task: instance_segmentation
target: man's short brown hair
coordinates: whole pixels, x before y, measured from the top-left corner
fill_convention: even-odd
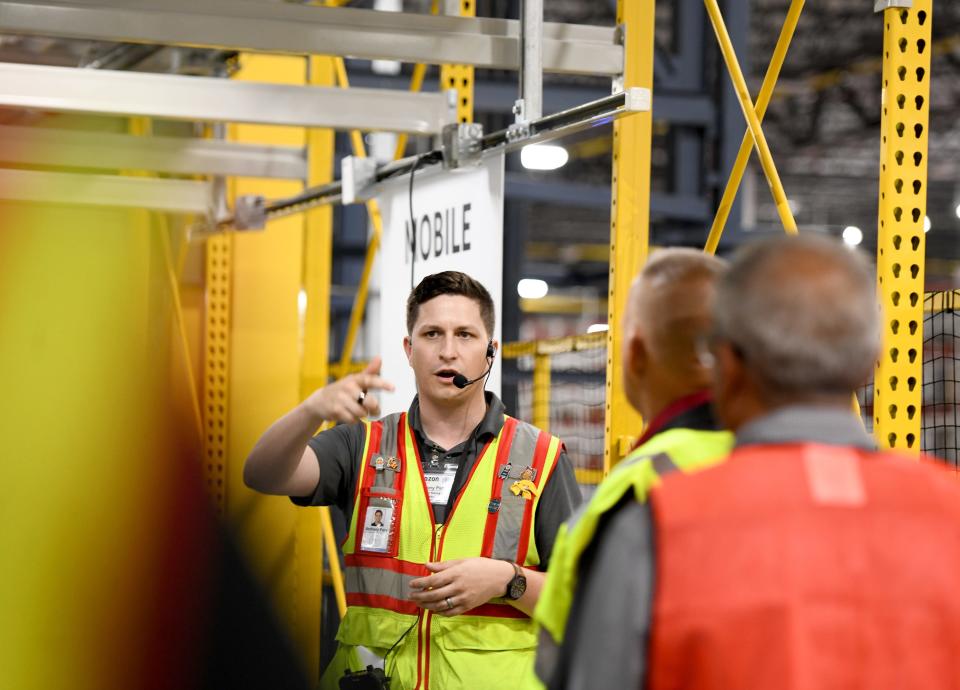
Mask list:
[[[461,295],[476,301],[479,307],[481,318],[489,338],[493,337],[495,322],[495,314],[493,300],[485,287],[467,274],[457,271],[445,271],[427,276],[412,290],[408,298],[406,309],[408,334],[411,334],[419,314],[420,305],[441,295]]]

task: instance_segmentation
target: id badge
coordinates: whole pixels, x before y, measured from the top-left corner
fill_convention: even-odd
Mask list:
[[[452,489],[458,466],[455,464],[444,464],[442,469],[428,469],[424,471],[424,476],[430,503],[434,505],[447,505]]]
[[[360,547],[362,551],[374,553],[392,553],[396,534],[397,506],[396,499],[386,497],[370,496],[363,517],[363,529]]]

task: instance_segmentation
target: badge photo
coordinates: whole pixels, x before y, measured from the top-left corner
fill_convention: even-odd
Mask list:
[[[391,551],[391,537],[393,533],[394,506],[392,501],[388,499],[382,499],[375,502],[371,500],[367,507],[364,515],[363,530],[360,548],[364,551],[379,553],[387,553]]]

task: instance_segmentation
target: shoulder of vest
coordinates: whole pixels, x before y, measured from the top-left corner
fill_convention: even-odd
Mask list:
[[[505,414],[505,421],[508,419],[513,419],[516,423],[517,432],[523,431],[535,437],[539,436],[540,433],[547,433],[551,440],[555,438],[562,443],[562,440],[558,437],[542,430],[534,425],[522,420],[510,416]]]
[[[385,426],[389,425],[393,425],[395,426],[399,424],[399,420],[403,413],[399,412],[395,412],[381,417],[378,421]]]
[[[667,430],[655,436],[643,445],[637,448],[625,457],[621,465],[631,465],[664,454],[670,455],[673,459],[698,456],[705,453],[711,455],[718,453],[727,454],[733,449],[734,436],[731,432],[720,430],[703,430],[683,428]]]

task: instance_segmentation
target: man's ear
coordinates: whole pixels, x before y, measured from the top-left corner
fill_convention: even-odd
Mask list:
[[[411,363],[410,360],[412,356],[412,341],[409,336],[405,336],[403,340],[403,347],[409,363]]]
[[[735,397],[742,393],[748,383],[748,372],[742,356],[730,342],[718,342],[714,348],[715,365],[714,370],[714,380],[718,395],[724,399]]]
[[[624,366],[633,378],[642,378],[646,373],[649,366],[650,354],[645,341],[641,333],[637,330],[633,330],[628,336],[626,351],[626,359]]]

